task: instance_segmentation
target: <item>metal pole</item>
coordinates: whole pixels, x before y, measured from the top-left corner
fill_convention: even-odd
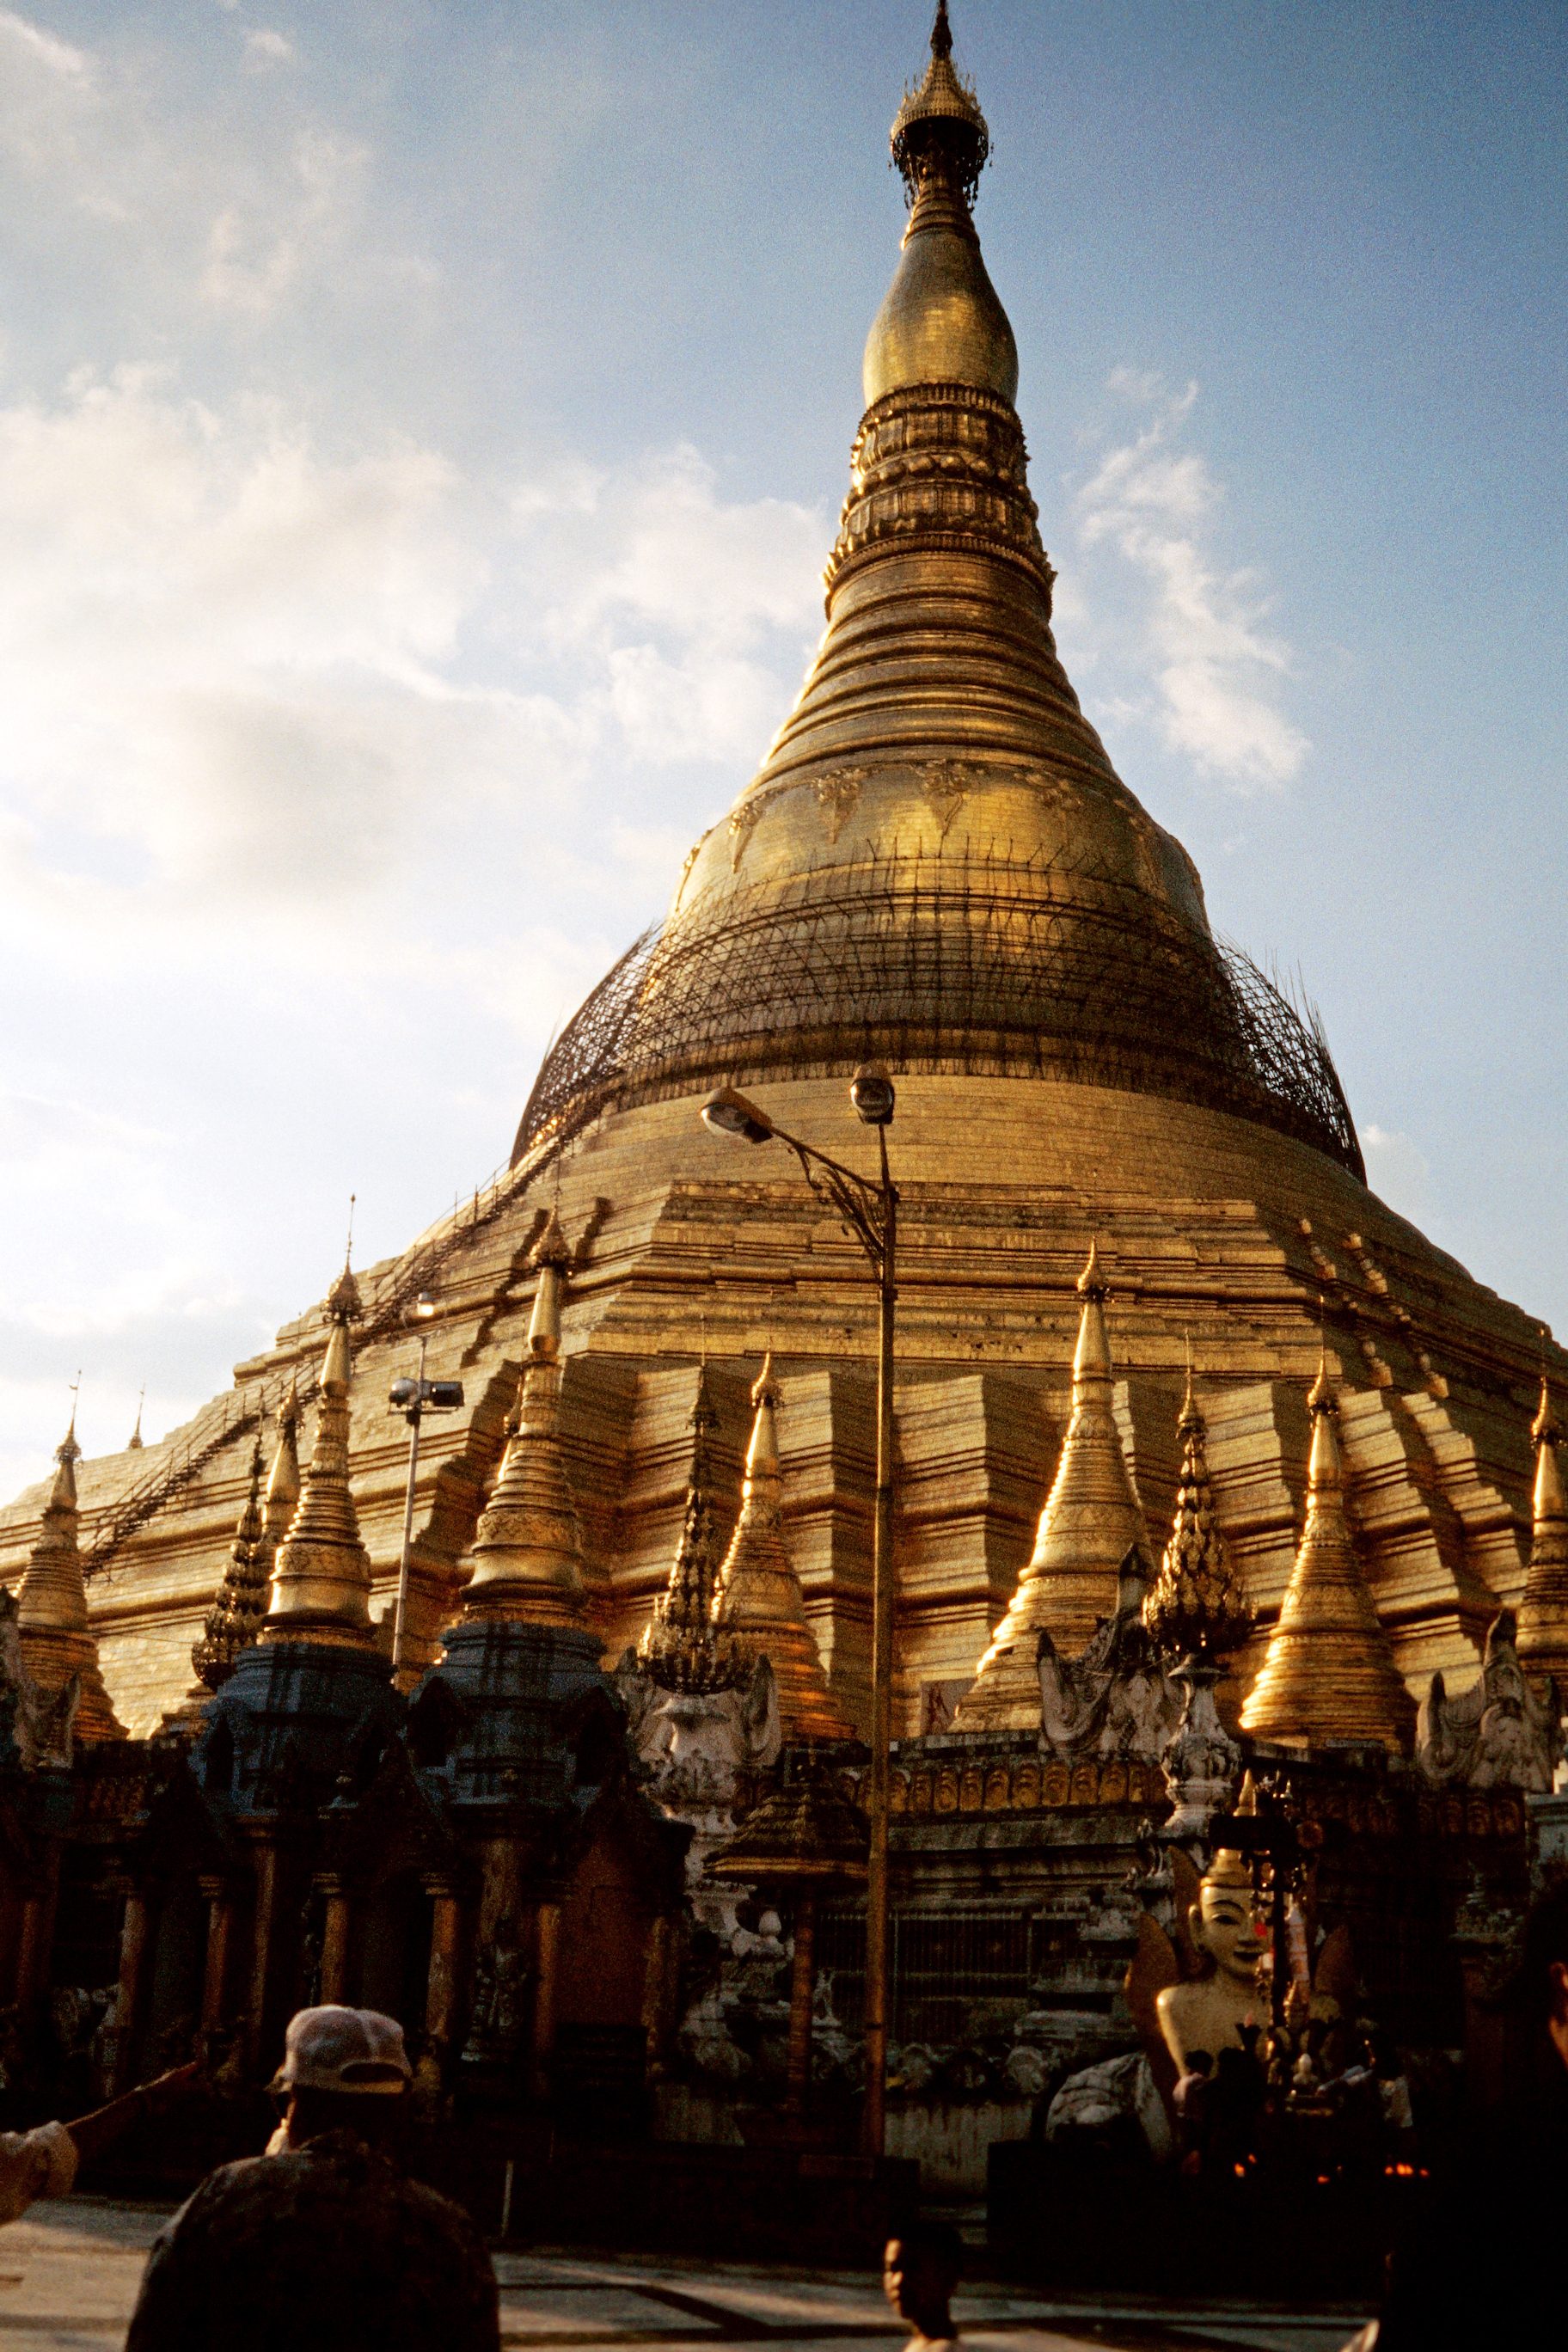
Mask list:
[[[410,1451],[399,1576],[395,1605],[392,1664],[395,1677],[401,1668],[409,1578],[413,1520],[419,1448],[427,1335],[421,1333],[417,1396],[407,1415],[411,1429]]]
[[[884,2153],[886,2061],[889,1979],[889,1941],[888,1831],[894,1597],[893,1547],[893,1376],[896,1284],[896,1192],[889,1177],[885,1130],[879,1128],[883,1230],[879,1265],[877,1477],[873,1571],[872,1706],[865,2011],[866,2084],[862,2118],[863,2152],[877,2158]]]

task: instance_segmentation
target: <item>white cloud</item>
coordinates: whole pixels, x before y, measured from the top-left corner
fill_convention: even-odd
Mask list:
[[[1370,1188],[1399,1213],[1426,1232],[1440,1230],[1440,1212],[1430,1164],[1417,1145],[1408,1135],[1372,1124],[1360,1126],[1359,1131]]]
[[[1240,789],[1279,788],[1298,773],[1310,745],[1282,707],[1281,688],[1295,667],[1289,643],[1267,625],[1270,605],[1255,572],[1223,568],[1206,546],[1225,495],[1202,454],[1180,444],[1197,401],[1195,383],[1172,396],[1158,378],[1119,367],[1108,386],[1119,398],[1156,411],[1132,440],[1111,446],[1073,499],[1079,541],[1088,559],[1107,551],[1141,579],[1143,692],[1110,689],[1104,706],[1151,722],[1172,749],[1194,760],[1201,769]]]
[[[243,60],[246,70],[252,73],[267,72],[279,65],[292,61],[296,54],[292,42],[279,31],[270,28],[257,28],[247,33],[244,40]]]

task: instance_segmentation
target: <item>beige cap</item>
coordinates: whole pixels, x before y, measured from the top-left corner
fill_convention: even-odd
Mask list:
[[[311,2088],[347,2094],[397,2094],[412,2077],[400,2024],[382,2013],[330,2004],[296,2012],[287,2027],[284,2057],[272,2088]]]

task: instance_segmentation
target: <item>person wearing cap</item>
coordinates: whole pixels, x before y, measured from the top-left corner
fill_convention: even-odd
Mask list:
[[[222,2167],[211,2173],[153,2242],[126,2339],[126,2352],[184,2352],[197,2345],[220,2345],[228,2352],[498,2352],[499,2326],[496,2277],[480,2233],[463,2210],[424,2184],[408,2179],[379,2145],[402,2107],[411,2073],[398,2023],[376,2012],[331,2006],[300,2011],[289,2023],[282,2063],[272,2087],[285,2112],[267,2154]]]
[[[268,2156],[300,2148],[329,2130],[349,2129],[372,2144],[379,2144],[388,2125],[395,2119],[412,2077],[400,2024],[381,2013],[332,2005],[298,2011],[287,2028],[284,2058],[268,2089],[283,2115],[267,2147]]]

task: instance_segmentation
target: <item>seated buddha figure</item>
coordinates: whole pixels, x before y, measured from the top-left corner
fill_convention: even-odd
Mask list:
[[[1197,1978],[1166,1986],[1157,1995],[1157,2011],[1163,2036],[1180,2075],[1211,2072],[1221,2050],[1247,2046],[1240,2028],[1262,2022],[1265,2006],[1258,1984],[1259,1945],[1256,1930],[1251,1877],[1236,1852],[1221,1851],[1200,1881],[1198,1900],[1189,1907],[1187,1928],[1205,1971]]]

